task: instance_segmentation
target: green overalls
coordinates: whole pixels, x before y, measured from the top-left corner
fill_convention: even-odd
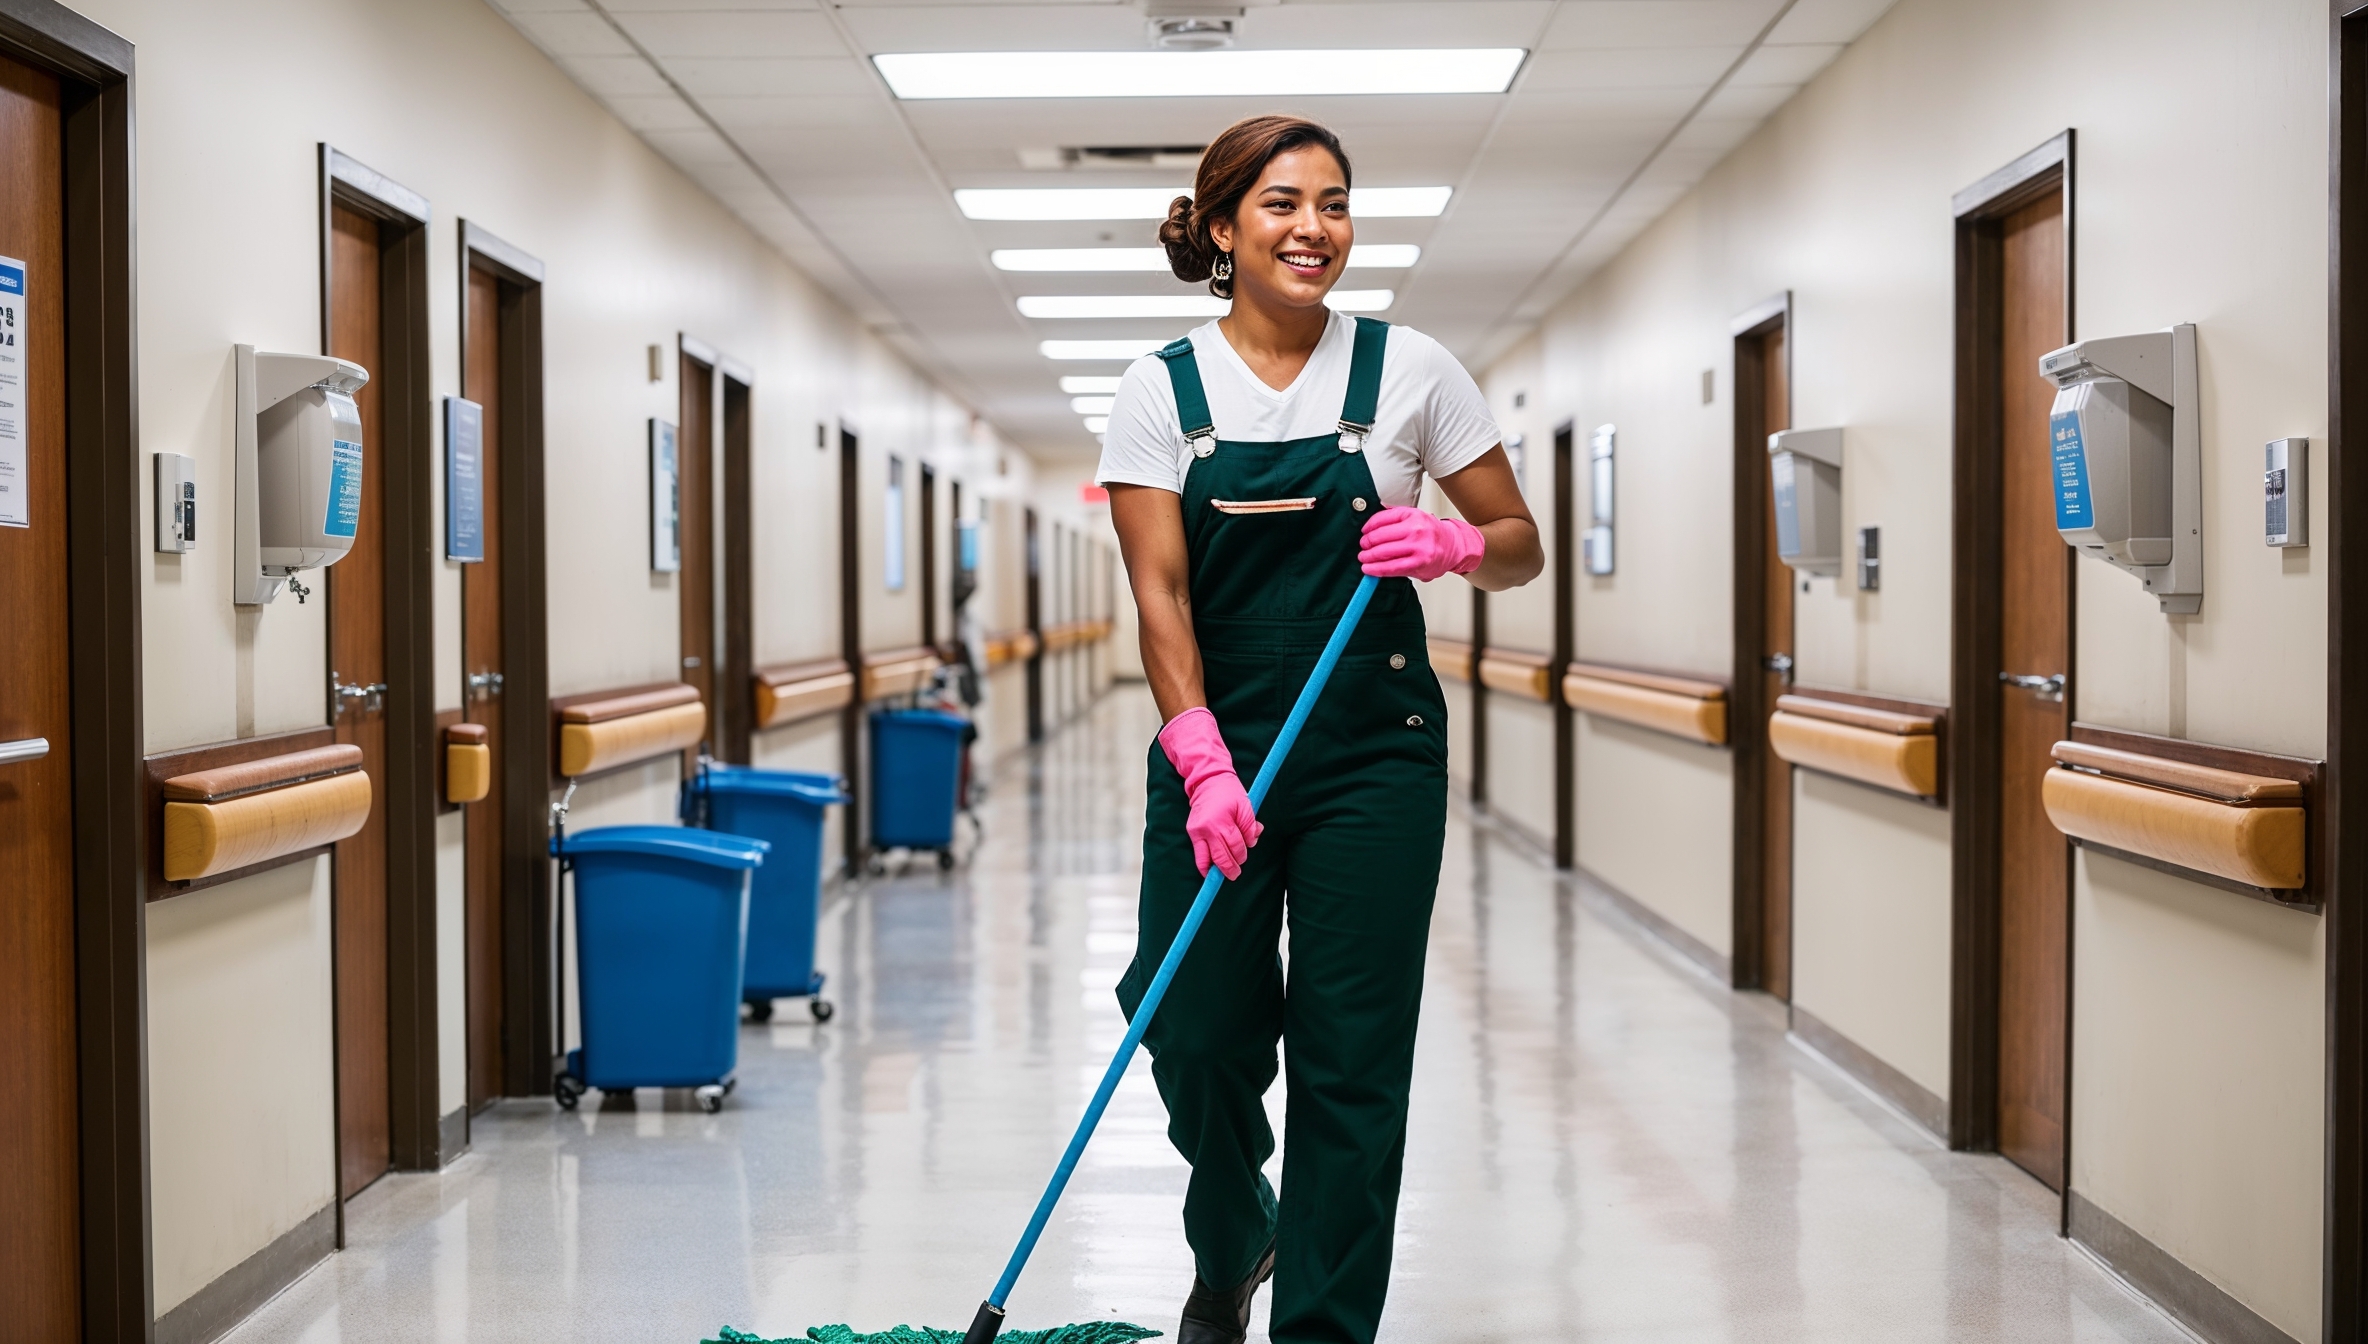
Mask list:
[[[1411,580],[1385,578],[1259,814],[1265,829],[1238,879],[1223,887],[1146,1036],[1175,1145],[1193,1167],[1183,1217],[1202,1281],[1221,1291],[1245,1282],[1271,1240],[1277,1249],[1270,1332],[1276,1344],[1365,1344],[1374,1338],[1388,1285],[1427,932],[1445,839],[1446,704],[1427,660],[1424,622]],[[1388,324],[1359,317],[1340,433],[1276,443],[1217,441],[1189,338],[1162,349],[1193,453],[1182,498],[1192,610],[1208,700],[1243,780],[1254,776],[1360,577],[1357,542],[1364,522],[1383,507],[1361,448],[1375,416]],[[1130,1018],[1201,884],[1185,826],[1189,807],[1180,778],[1156,743],[1151,747],[1137,954],[1117,992]],[[1275,1144],[1261,1099],[1277,1073],[1276,1040],[1282,1040],[1288,1099],[1281,1207],[1261,1171]],[[1277,949],[1285,919],[1290,929],[1288,979]]]

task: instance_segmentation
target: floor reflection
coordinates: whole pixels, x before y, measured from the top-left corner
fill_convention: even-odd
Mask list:
[[[739,1091],[716,1117],[656,1091],[567,1115],[543,1101],[505,1102],[477,1119],[472,1153],[440,1174],[390,1176],[349,1206],[349,1246],[229,1337],[237,1342],[550,1339],[689,1344],[727,1323],[787,1336],[819,1322],[964,1324],[990,1284],[1122,1028],[1110,991],[1130,955],[1143,764],[1157,715],[1137,687],[1103,699],[1083,721],[993,777],[978,852],[954,874],[920,863],[832,897],[820,945],[840,1015],[818,1027],[795,1005],[743,1034]],[[2179,1341],[2185,1336],[2055,1237],[2053,1199],[1998,1159],[1948,1153],[1789,1042],[1775,1004],[1729,993],[1642,935],[1582,882],[1559,877],[1519,843],[1460,813],[1453,819],[1432,940],[1395,1284],[1383,1338],[1413,1341]],[[1176,1221],[1184,1180],[1145,1068],[1137,1063],[1011,1304],[1016,1327],[1115,1316],[1169,1329],[1192,1272]]]

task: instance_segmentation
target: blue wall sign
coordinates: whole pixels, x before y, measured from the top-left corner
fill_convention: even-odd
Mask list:
[[[479,404],[455,396],[445,400],[447,559],[463,562],[482,562],[485,558],[483,520],[483,409]]]
[[[322,528],[324,536],[352,538],[356,535],[362,486],[363,452],[360,442],[333,438],[326,512]]]

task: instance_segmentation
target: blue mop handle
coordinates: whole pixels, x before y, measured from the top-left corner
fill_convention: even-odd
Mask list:
[[[1164,957],[988,1302],[999,1312],[1032,1253],[1056,1205],[1225,878],[1222,870],[1212,864],[1196,897]],[[1247,793],[1253,812],[1260,806],[1317,701],[1377,587],[1377,578],[1366,574],[1359,583]]]

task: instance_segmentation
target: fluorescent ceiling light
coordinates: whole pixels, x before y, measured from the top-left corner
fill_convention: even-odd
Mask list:
[[[1070,404],[1073,412],[1081,415],[1094,416],[1107,416],[1112,409],[1115,401],[1114,396],[1079,396],[1073,397]]]
[[[1112,361],[1130,361],[1161,349],[1171,338],[1152,337],[1102,340],[1048,340],[1040,342],[1040,352],[1045,358],[1064,361],[1087,360]]]
[[[1106,433],[1109,423],[1109,416],[1089,416],[1084,419],[1084,426],[1088,432],[1098,436]]]
[[[1224,316],[1230,309],[1232,301],[1211,295],[1097,295],[1023,296],[1017,302],[1022,316],[1040,319],[1115,319]],[[1325,300],[1331,308],[1350,312],[1377,312],[1387,309],[1394,300],[1394,291],[1386,289],[1334,290]]]
[[[1122,376],[1086,376],[1072,375],[1060,377],[1059,384],[1060,390],[1067,394],[1114,394],[1119,390],[1122,380]]]
[[[900,99],[1075,98],[1231,96],[1238,97],[1503,93],[1527,54],[1522,48],[1450,48],[1446,49],[1248,50],[1205,52],[1119,51],[893,53],[873,56],[874,64]]]
[[[1087,248],[997,249],[990,254],[991,263],[1000,270],[1015,272],[1138,272],[1169,273],[1170,263],[1164,248],[1091,247]],[[1353,247],[1347,260],[1348,267],[1385,268],[1407,268],[1416,264],[1422,250],[1414,244],[1367,244]]]
[[[1189,190],[1171,187],[1104,187],[1096,188],[962,188],[953,192],[957,205],[966,218],[992,221],[1165,220],[1171,201]],[[1363,218],[1435,217],[1443,211],[1453,189],[1448,186],[1421,187],[1370,187],[1351,191],[1351,214]]]

